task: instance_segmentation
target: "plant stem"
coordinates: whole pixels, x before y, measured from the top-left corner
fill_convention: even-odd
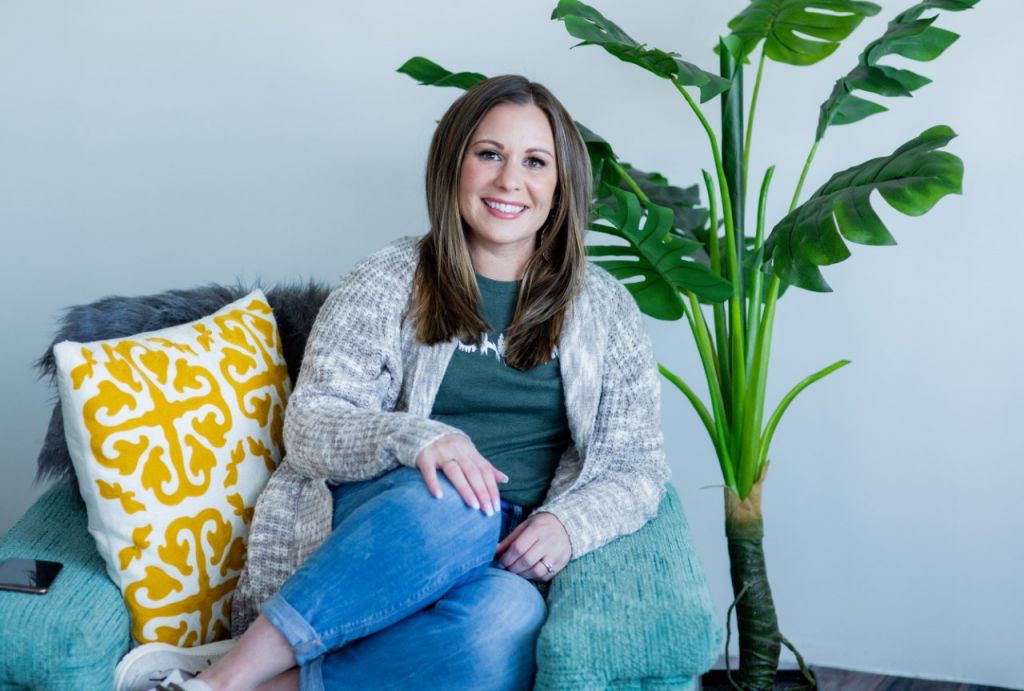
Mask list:
[[[726,486],[735,488],[734,472],[727,443],[728,433],[725,427],[725,416],[721,390],[718,379],[720,367],[714,343],[711,337],[698,300],[692,292],[686,292],[692,309],[686,315],[695,339],[708,381],[709,392],[715,414],[710,417],[694,392],[678,377],[659,365],[661,372],[686,395],[704,421],[717,452]],[[613,160],[609,159],[613,167],[627,182],[641,202],[648,206],[651,204],[650,200],[622,166]]]
[[[769,286],[762,324],[757,336],[744,407],[741,441],[742,454],[738,460],[737,479],[740,497],[745,499],[761,472],[759,461],[759,445],[762,421],[773,325],[780,283],[778,277],[774,275]]]
[[[740,271],[737,260],[737,245],[728,183],[725,176],[717,139],[709,123],[699,107],[683,86],[673,80],[673,84],[683,96],[703,126],[709,139],[719,185],[728,251],[727,256],[728,278],[733,285],[733,295],[729,302],[730,332],[729,344],[731,375],[731,415],[730,420],[734,423],[739,419],[746,386],[745,381],[744,337],[745,333],[742,317],[741,297],[739,290],[740,282]],[[733,458],[738,457],[739,447],[739,425],[730,423],[732,435],[730,453]]]
[[[761,255],[764,239],[764,222],[767,192],[775,169],[774,164],[767,169],[760,188],[757,217],[755,244],[753,253],[754,263],[751,273],[752,293],[748,310],[748,318],[749,332],[748,337],[747,366],[748,372],[752,365],[753,345],[756,341],[761,315],[761,302],[763,279],[762,267],[765,259]]]
[[[714,442],[716,435],[713,418],[703,403],[693,390],[682,379],[659,362],[658,366],[659,372],[682,392],[691,403],[701,420],[705,426],[710,438]]]
[[[610,158],[606,159],[627,183],[636,196],[640,199],[642,203],[648,206],[652,203],[636,182],[618,162]]]
[[[672,82],[683,96],[701,123],[709,139],[721,194],[723,215],[725,226],[727,243],[730,247],[730,251],[727,257],[728,278],[736,287],[739,271],[736,260],[735,250],[736,240],[734,236],[733,217],[731,201],[728,191],[729,187],[725,176],[716,135],[700,108],[682,85],[677,82]]]
[[[712,405],[716,434],[712,437],[718,456],[726,486],[735,488],[736,484],[731,453],[728,443],[729,433],[722,397],[722,392],[715,374],[714,360],[715,350],[704,319],[695,295],[688,292],[691,310],[683,309],[691,328],[705,374]]]
[[[725,308],[721,303],[715,303],[713,307],[714,321],[719,367],[717,373],[723,391],[729,391],[729,363],[727,350],[729,339]],[[708,249],[712,271],[717,275],[721,276],[721,268],[718,233],[717,201],[714,189],[714,185],[709,173],[702,169],[702,173],[707,192],[709,207],[709,228]]]
[[[850,360],[842,359],[810,375],[802,380],[788,392],[779,404],[767,423],[759,444],[758,461],[759,465],[765,462],[774,432],[782,416],[795,397],[810,385],[850,363]]]
[[[745,135],[745,139],[743,159],[743,186],[744,190],[748,189],[747,185],[749,166],[749,158],[751,146],[751,140],[754,117],[765,63],[765,56],[764,47],[762,46],[761,54],[753,92]]]
[[[816,140],[807,157],[788,211],[792,211],[797,205],[807,173],[815,155],[820,140]]]

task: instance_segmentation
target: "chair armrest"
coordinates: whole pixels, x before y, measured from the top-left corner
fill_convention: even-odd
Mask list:
[[[560,689],[690,689],[695,678],[712,667],[720,651],[722,632],[678,496],[669,483],[657,516],[633,534],[620,537],[572,562],[552,581],[547,600],[548,616],[538,640],[536,691]]]
[[[130,647],[129,616],[118,589],[106,574],[104,564],[88,531],[84,504],[69,481],[60,481],[44,493],[0,540],[0,559],[13,556],[58,561],[65,565],[46,595],[38,595],[0,590],[0,688],[28,688],[40,691],[75,688],[108,689],[113,687],[113,672],[117,662]]]

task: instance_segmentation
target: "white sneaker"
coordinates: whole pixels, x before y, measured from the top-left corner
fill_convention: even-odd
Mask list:
[[[131,650],[118,664],[115,670],[114,683],[114,691],[146,691],[159,685],[175,671],[180,671],[182,679],[189,679],[207,668],[231,649],[235,642],[234,638],[193,647],[179,647],[164,643],[150,643],[141,645]]]
[[[212,691],[212,688],[204,682],[196,678],[185,679],[180,670],[174,670],[170,675],[161,682],[159,686],[149,689],[149,691]]]

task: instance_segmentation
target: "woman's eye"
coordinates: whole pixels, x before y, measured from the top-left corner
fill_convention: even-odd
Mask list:
[[[533,157],[529,157],[526,161],[527,166],[533,168],[542,168],[546,166],[546,162],[539,158]]]
[[[497,152],[490,150],[484,150],[477,154],[481,159],[486,160],[500,160],[500,156]]]

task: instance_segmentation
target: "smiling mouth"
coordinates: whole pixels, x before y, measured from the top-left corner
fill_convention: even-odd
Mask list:
[[[483,199],[483,203],[490,209],[495,210],[503,214],[514,215],[518,214],[528,208],[524,205],[520,205],[501,203],[486,199]]]

